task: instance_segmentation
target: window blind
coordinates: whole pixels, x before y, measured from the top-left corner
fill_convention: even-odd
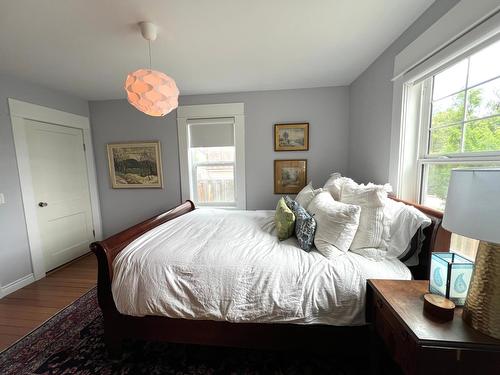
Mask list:
[[[217,147],[234,146],[234,118],[217,118],[215,119],[198,119],[188,120],[189,132],[189,147]]]
[[[393,79],[393,81],[403,76],[403,81],[416,84],[444,69],[452,65],[458,61],[496,41],[500,38],[500,11],[497,11],[486,19],[454,40],[398,75],[397,73]]]

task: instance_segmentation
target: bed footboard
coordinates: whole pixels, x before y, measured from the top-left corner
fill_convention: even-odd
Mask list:
[[[118,314],[112,297],[111,288],[111,283],[113,276],[113,270],[112,265],[115,258],[129,243],[148,231],[162,224],[185,214],[195,209],[194,203],[188,199],[187,201],[173,208],[168,211],[133,226],[102,241],[95,242],[90,245],[90,249],[94,252],[98,260],[98,301],[106,321],[110,315]]]

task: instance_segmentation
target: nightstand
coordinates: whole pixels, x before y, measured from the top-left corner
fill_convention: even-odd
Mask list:
[[[414,280],[410,281],[390,280],[368,280],[367,295],[367,321],[371,324],[373,343],[372,367],[380,373],[387,373],[380,370],[380,364],[378,360],[383,353],[376,351],[384,347],[405,374],[464,374],[475,375],[500,374],[500,341],[485,335],[468,326],[462,319],[462,308],[456,308],[454,319],[449,322],[442,323],[423,313],[423,295],[428,292],[428,281]],[[377,345],[382,341],[384,345]]]

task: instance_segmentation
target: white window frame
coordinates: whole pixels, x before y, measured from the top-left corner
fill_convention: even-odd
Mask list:
[[[398,188],[397,193],[400,197],[422,203],[427,184],[424,168],[429,165],[444,164],[475,164],[483,162],[500,162],[500,151],[470,152],[461,152],[445,154],[430,154],[428,149],[431,131],[431,110],[433,77],[458,62],[469,57],[484,48],[500,39],[495,37],[470,49],[467,53],[445,63],[439,68],[412,83],[405,83],[402,88],[403,95],[401,137],[401,144],[398,174]],[[468,86],[459,92],[465,91],[465,102],[468,90],[499,78],[498,76],[475,85]],[[443,127],[462,124],[462,148],[463,150],[464,124],[470,121],[463,119],[455,124],[447,124]],[[496,117],[500,114],[485,117]]]
[[[226,103],[224,104],[192,105],[186,106],[180,106],[177,110],[177,116],[181,185],[181,194],[182,200],[192,200],[197,206],[246,209],[245,154],[245,132],[244,103]],[[190,162],[189,147],[189,121],[196,119],[206,119],[229,118],[234,118],[234,124],[235,162],[219,162],[197,163],[197,166],[206,165],[213,165],[234,164],[235,184],[235,205],[231,206],[222,206],[218,203],[198,203],[195,194],[192,189],[196,181],[195,170]],[[209,120],[206,124],[210,124]]]
[[[475,164],[483,162],[500,162],[500,151],[468,152],[464,151],[466,124],[472,121],[476,121],[500,116],[500,113],[471,120],[465,120],[465,113],[467,102],[467,98],[469,90],[500,78],[500,75],[475,85],[468,86],[468,76],[465,89],[448,95],[446,97],[465,91],[464,100],[464,113],[461,121],[432,128],[431,118],[433,83],[433,78],[438,72],[437,72],[422,82],[422,92],[421,90],[422,101],[420,117],[420,131],[421,133],[418,158],[417,157],[418,178],[417,182],[418,192],[418,200],[422,203],[423,199],[423,195],[426,190],[427,184],[427,175],[424,171],[425,167],[430,165],[447,164]],[[430,154],[429,150],[431,130],[457,125],[461,125],[462,130],[461,143],[461,152],[442,154]],[[469,59],[476,49],[465,58]]]
[[[438,69],[451,64],[482,44],[487,44],[490,40],[500,37],[500,6],[497,0],[487,0],[479,2],[472,0],[462,0],[396,56],[393,75],[393,97],[389,168],[389,181],[392,185],[397,196],[409,200],[417,201],[419,196],[414,188],[408,188],[408,177],[410,173],[414,184],[417,178],[417,171],[416,164],[412,165],[409,151],[411,144],[422,142],[419,138],[408,139],[407,133],[413,134],[408,127],[415,125],[415,119],[408,114],[407,103],[412,97],[412,89],[416,83]],[[417,102],[421,99],[412,98]],[[415,154],[411,158],[416,159]]]

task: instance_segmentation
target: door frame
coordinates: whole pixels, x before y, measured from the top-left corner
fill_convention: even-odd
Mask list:
[[[96,240],[102,239],[102,224],[98,192],[97,181],[89,118],[38,105],[9,98],[8,100],[20,183],[23,204],[34,279],[38,280],[46,276],[46,271],[39,227],[37,217],[37,210],[29,159],[24,120],[31,120],[80,129],[82,130],[85,147],[85,153],[93,224]]]

